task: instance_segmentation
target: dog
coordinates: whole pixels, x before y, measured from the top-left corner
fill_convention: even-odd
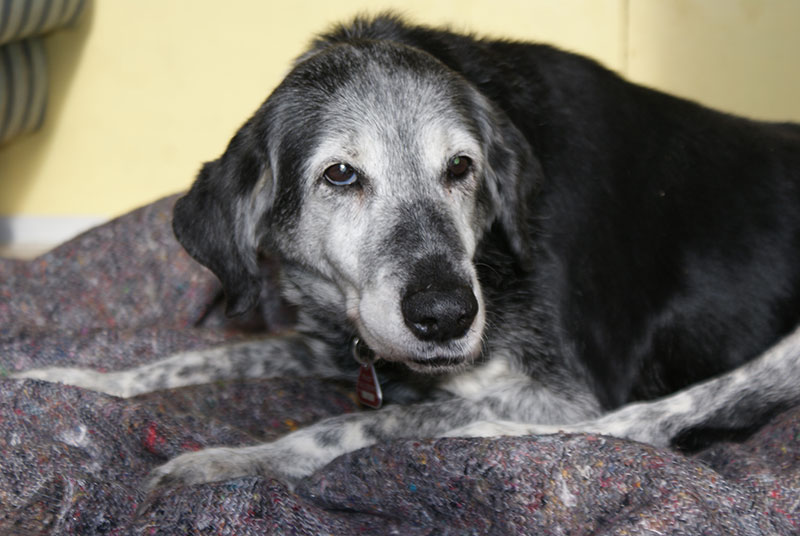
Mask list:
[[[329,418],[270,443],[240,448],[211,448],[179,456],[154,471],[148,486],[190,484],[257,474],[276,476],[291,485],[343,453],[393,438],[540,434],[560,431],[608,434],[661,446],[673,445],[694,430],[746,430],[800,399],[800,124],[758,122],[721,113],[626,81],[590,59],[544,45],[487,39],[409,24],[391,14],[357,19],[318,37],[268,99],[237,132],[220,158],[205,164],[190,191],[175,204],[173,228],[177,239],[195,259],[212,270],[225,288],[228,314],[248,312],[260,299],[259,260],[263,254],[279,258],[281,294],[298,310],[293,334],[175,356],[131,370],[107,373],[53,368],[24,372],[20,376],[56,380],[123,396],[183,385],[227,379],[287,375],[350,378],[366,404],[385,407]]]

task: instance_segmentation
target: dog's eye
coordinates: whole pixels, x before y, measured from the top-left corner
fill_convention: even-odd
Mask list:
[[[354,168],[347,164],[339,163],[331,166],[326,169],[323,174],[324,178],[331,184],[337,186],[344,186],[354,184],[358,179],[358,175]]]
[[[448,163],[448,175],[450,179],[459,179],[465,176],[471,168],[471,159],[465,156],[454,156]]]

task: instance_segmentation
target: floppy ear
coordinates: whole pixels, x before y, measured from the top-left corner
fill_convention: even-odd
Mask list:
[[[535,157],[529,144],[523,135],[503,112],[488,105],[488,115],[482,125],[486,149],[486,179],[493,210],[493,220],[499,223],[513,252],[523,268],[529,268],[532,264],[531,232],[528,214],[532,195],[537,189],[543,178],[543,171],[539,160]]]
[[[188,193],[176,202],[173,213],[173,229],[177,239],[190,255],[213,272],[221,282],[226,295],[226,314],[233,316],[243,314],[258,303],[261,287],[258,275],[257,256],[258,226],[271,203],[272,178],[263,146],[258,144],[255,136],[250,133],[252,127],[247,123],[231,141],[225,153],[219,159],[205,164]]]

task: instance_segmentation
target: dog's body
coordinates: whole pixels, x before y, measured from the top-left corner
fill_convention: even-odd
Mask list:
[[[389,438],[536,433],[563,430],[608,433],[664,446],[694,427],[739,428],[755,425],[770,413],[800,401],[800,301],[800,125],[757,122],[722,114],[627,82],[592,61],[545,46],[476,39],[381,17],[341,27],[317,40],[274,93],[234,137],[223,157],[206,165],[190,192],[176,204],[174,227],[180,243],[223,281],[231,313],[244,312],[258,300],[258,252],[276,255],[282,263],[281,285],[285,298],[298,307],[298,334],[174,357],[133,370],[107,374],[61,369],[25,373],[127,396],[154,389],[228,378],[291,374],[354,377],[359,367],[351,353],[356,336],[378,356],[377,368],[390,404],[381,410],[332,418],[268,444],[238,449],[212,449],[183,455],[158,469],[154,482],[196,482],[256,473],[276,474],[290,481],[307,474],[342,453]]]

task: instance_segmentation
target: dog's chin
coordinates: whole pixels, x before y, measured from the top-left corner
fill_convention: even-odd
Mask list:
[[[397,353],[387,356],[387,360],[403,364],[414,372],[431,375],[452,373],[466,368],[476,360],[481,352],[480,344],[468,345],[463,343],[451,346],[421,348],[418,352],[402,353]]]
[[[450,373],[457,371],[464,368],[474,360],[464,356],[434,356],[432,357],[407,358],[402,361],[407,367],[415,372],[432,375]]]
[[[376,345],[369,345],[370,350],[380,360],[403,365],[415,372],[430,375],[452,373],[465,368],[472,364],[480,353],[480,347],[468,349],[465,353],[464,348],[431,348],[419,349],[419,353],[412,351],[402,351],[395,347]]]

